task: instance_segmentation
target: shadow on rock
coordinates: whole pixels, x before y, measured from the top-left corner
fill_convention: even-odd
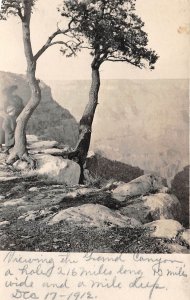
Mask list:
[[[189,170],[190,166],[186,166],[181,172],[177,173],[172,181],[171,186],[172,193],[176,195],[180,202],[181,203],[182,213],[181,223],[186,227],[189,227]]]
[[[100,177],[108,180],[111,179],[118,181],[128,182],[144,174],[144,171],[137,167],[134,167],[124,163],[110,160],[98,154],[93,155],[95,156],[88,157],[86,163],[86,167],[89,171],[92,176],[97,178]]]

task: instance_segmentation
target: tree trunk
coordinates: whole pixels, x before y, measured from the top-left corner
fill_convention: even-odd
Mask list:
[[[25,160],[29,162],[33,166],[33,160],[29,157],[26,146],[26,129],[27,123],[33,112],[38,105],[41,99],[41,91],[39,85],[39,81],[35,78],[36,68],[36,62],[33,55],[31,43],[30,32],[30,25],[31,7],[26,7],[26,15],[22,22],[23,39],[25,55],[27,64],[27,78],[31,92],[31,98],[17,119],[17,124],[15,132],[15,144],[13,149],[7,161],[9,163],[13,162],[20,158]]]
[[[79,138],[76,146],[73,152],[69,154],[69,158],[72,159],[76,159],[79,164],[81,168],[81,177],[80,182],[84,181],[83,180],[83,167],[86,160],[86,159],[90,145],[92,129],[92,125],[94,117],[94,116],[98,102],[98,96],[100,85],[100,80],[99,67],[93,67],[92,65],[92,81],[90,90],[89,95],[89,100],[88,104],[87,104],[82,117],[79,123]]]

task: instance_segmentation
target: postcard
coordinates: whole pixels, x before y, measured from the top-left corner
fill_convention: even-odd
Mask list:
[[[190,294],[190,273],[189,184],[189,103],[190,1],[186,0],[45,0],[0,0],[0,23],[0,237],[0,294],[2,299],[77,300],[133,299],[154,300],[160,299],[187,300]]]

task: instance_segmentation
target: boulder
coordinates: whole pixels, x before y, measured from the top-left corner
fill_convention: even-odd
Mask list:
[[[176,237],[179,231],[183,230],[183,226],[177,221],[169,219],[167,220],[158,220],[144,225],[145,227],[150,229],[151,230],[150,235],[152,237],[159,238],[163,238],[172,239]]]
[[[182,241],[183,239],[186,243],[187,244],[190,246],[190,229],[186,229],[182,234],[181,239],[182,237]]]
[[[144,195],[150,193],[154,193],[159,191],[162,192],[166,192],[169,190],[168,189],[165,185],[164,187],[165,181],[161,176],[151,174],[147,174],[139,177],[127,183],[122,184],[117,187],[117,188],[113,190],[112,195],[112,197],[120,201],[124,201],[135,196]]]
[[[113,211],[110,209],[102,205],[94,204],[84,204],[84,205],[76,207],[71,207],[67,209],[62,210],[55,215],[49,222],[49,225],[52,225],[58,223],[62,221],[65,221],[73,223],[84,226],[85,227],[98,227],[103,228],[101,227],[116,226],[124,227],[131,226],[135,226],[140,225],[140,222],[139,222],[133,218],[125,217],[127,216],[122,216],[119,212]]]
[[[38,175],[44,177],[49,181],[61,184],[65,184],[69,186],[77,185],[79,183],[80,173],[80,167],[76,162],[56,156],[53,156],[49,154],[36,154],[32,156],[36,161],[36,166],[37,164],[36,170],[32,171],[30,170],[27,162],[19,160],[18,161],[14,163],[14,167],[16,170],[23,171],[23,175],[26,171],[27,172],[27,176],[31,176]]]
[[[16,170],[21,171],[28,170],[28,163],[26,161],[18,160],[13,164],[13,165]]]
[[[153,221],[161,219],[175,219],[179,220],[180,218],[181,207],[178,199],[173,195],[171,194],[159,193],[158,194],[154,194],[140,197],[133,198],[128,205],[120,209],[120,211],[123,215],[133,217],[138,220],[144,224]]]
[[[58,157],[50,155],[36,154],[38,155],[34,155],[34,159],[35,157],[37,161],[37,167],[36,174],[41,176],[45,176],[48,180],[58,183],[65,184],[69,186],[77,185],[79,183],[80,173],[80,167],[76,162],[66,159],[61,158],[63,157]]]

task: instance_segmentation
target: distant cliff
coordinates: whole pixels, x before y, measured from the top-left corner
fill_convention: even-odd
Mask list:
[[[189,85],[188,80],[178,79],[173,80],[165,79],[159,80],[102,80],[100,89],[99,102],[95,116],[93,126],[91,149],[92,151],[100,150],[109,159],[123,162],[132,166],[136,166],[146,171],[157,172],[170,182],[175,175],[187,165],[189,160],[188,145],[189,127],[188,129]],[[90,85],[90,81],[52,81],[51,84],[53,95],[59,103],[65,107],[79,120],[81,115],[88,100],[88,94]]]
[[[38,136],[42,139],[55,140],[62,142],[71,146],[74,146],[77,140],[78,134],[78,126],[75,118],[71,115],[69,111],[58,104],[52,97],[51,88],[41,81],[40,85],[42,93],[42,98],[41,102],[37,108],[34,112],[31,118],[28,123],[27,130],[27,134],[34,134]],[[2,107],[4,102],[7,97],[11,97],[10,87],[13,85],[17,85],[18,89],[13,92],[22,98],[25,105],[28,102],[31,96],[30,90],[24,75],[20,75],[6,72],[0,72],[0,107]]]
[[[99,150],[108,159],[120,161],[129,165],[138,167],[146,172],[156,172],[171,182],[175,175],[182,170],[185,166],[189,165],[189,157],[188,144],[189,140],[188,95],[189,91],[188,84],[188,80],[166,80],[102,80],[100,89],[99,102],[95,116],[93,126],[91,150],[95,151]],[[27,131],[31,134],[40,135],[44,139],[53,139],[73,146],[76,142],[78,134],[78,129],[77,122],[81,116],[88,99],[90,81],[79,81],[52,81],[48,83],[50,87],[41,81],[42,93],[42,100],[29,122]],[[30,92],[24,76],[5,72],[0,72],[0,104],[2,104],[4,97],[1,91],[13,84],[18,85],[18,95],[22,97],[25,103],[30,99]]]

